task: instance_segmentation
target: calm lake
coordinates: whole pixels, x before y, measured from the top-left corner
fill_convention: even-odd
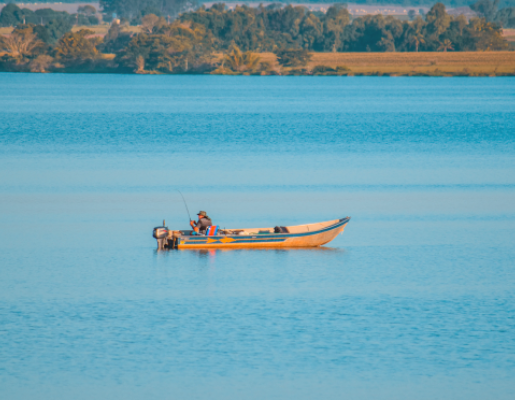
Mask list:
[[[515,78],[446,78],[147,76],[1,73],[0,84],[0,391],[4,399],[229,399],[406,399],[513,399],[515,379]],[[292,250],[184,251],[157,252],[151,230],[165,219],[170,228],[187,229],[188,217],[177,188],[183,192],[193,215],[203,209],[221,227],[236,228],[300,224],[352,216],[345,232],[324,248]]]

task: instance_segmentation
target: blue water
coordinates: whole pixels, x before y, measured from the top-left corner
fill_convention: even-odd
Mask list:
[[[141,76],[13,74],[0,74],[0,392],[5,399],[349,399],[513,399],[515,379],[515,78],[458,78]],[[186,228],[188,216],[176,189],[182,190],[193,214],[203,209],[222,227],[238,228],[298,224],[352,216],[346,231],[324,248],[290,250],[188,251],[157,252],[150,232],[165,219],[170,228]]]

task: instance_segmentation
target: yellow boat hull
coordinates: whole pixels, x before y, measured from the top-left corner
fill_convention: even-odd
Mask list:
[[[289,233],[273,233],[273,228],[249,229],[240,230],[238,235],[200,236],[202,235],[189,236],[181,235],[175,238],[171,247],[179,249],[199,249],[214,248],[225,249],[248,248],[273,248],[316,247],[321,246],[331,241],[339,234],[343,232],[345,227],[349,221],[350,217],[319,223],[287,227]],[[264,233],[262,232],[271,229],[272,232]]]

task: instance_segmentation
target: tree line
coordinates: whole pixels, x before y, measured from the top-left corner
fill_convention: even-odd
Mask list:
[[[161,17],[165,17],[168,22],[176,17],[180,13],[188,9],[195,8],[198,4],[197,0],[110,0],[99,0],[100,6],[103,10],[106,20],[110,21],[114,17],[119,18],[134,25],[139,25],[143,16],[151,14]]]
[[[18,24],[10,36],[0,36],[0,69],[6,71],[43,71],[150,73],[265,73],[271,69],[269,63],[261,62],[256,52],[275,52],[281,66],[292,68],[303,67],[309,60],[311,52],[407,52],[430,51],[483,51],[508,49],[508,44],[503,37],[500,24],[484,17],[467,19],[463,16],[450,16],[442,3],[436,3],[424,17],[419,15],[412,21],[403,21],[392,16],[370,15],[352,18],[347,9],[340,5],[332,5],[326,13],[312,12],[303,7],[273,5],[254,8],[241,5],[230,11],[222,4],[215,4],[209,8],[201,7],[194,11],[182,13],[177,19],[170,22],[165,17],[154,14],[147,14],[141,17],[141,33],[130,32],[118,23],[113,23],[105,37],[101,37],[86,29],[75,32],[68,30],[58,37],[57,32],[49,39],[50,22],[44,25],[26,21]]]
[[[403,21],[392,16],[368,15],[353,18],[345,7],[335,5],[329,8],[326,13],[311,12],[302,7],[278,7],[274,6],[251,8],[243,6],[230,10],[225,10],[222,4],[216,4],[208,10],[202,7],[195,11],[182,14],[179,20],[200,25],[212,34],[215,50],[222,50],[236,44],[241,50],[262,51],[274,51],[278,48],[300,48],[317,52],[363,52],[402,51],[438,51],[444,42],[449,41],[455,51],[501,50],[507,48],[507,42],[503,39],[500,25],[482,18],[473,18],[468,20],[462,15],[456,17],[448,14],[443,3],[436,3],[424,17],[418,16],[412,21]]]
[[[397,5],[405,7],[415,6],[430,6],[434,3],[430,0],[353,0],[350,2],[355,4],[372,5]],[[473,3],[469,0],[445,0],[441,2],[446,6],[454,8],[468,6]],[[515,0],[501,0],[499,5],[503,7],[515,7]],[[311,0],[308,2],[315,2],[324,3],[324,0]]]
[[[59,20],[65,21],[70,24],[83,25],[95,25],[99,24],[99,18],[95,15],[97,11],[92,5],[79,6],[77,14],[70,14],[65,11],[59,12],[49,8],[40,9],[33,11],[26,8],[20,8],[15,4],[11,3],[2,8],[0,15],[0,26],[4,27],[15,26],[21,23],[27,23],[44,25],[52,21]]]
[[[109,3],[116,4],[115,6],[124,13],[130,9],[133,14],[135,9],[137,14],[141,9],[146,8],[150,5],[155,10],[163,10],[169,6],[162,4],[176,2],[179,6],[185,3],[185,0],[163,0],[159,1],[151,0],[144,0],[146,4],[142,7],[138,6],[134,0],[104,0],[100,1],[105,5]],[[352,0],[352,4],[372,5],[396,5],[405,7],[430,6],[434,4],[432,0]],[[442,0],[442,3],[446,6],[454,8],[459,7],[468,6],[473,3],[469,0]],[[500,0],[499,6],[504,7],[515,7],[515,0]],[[299,0],[298,3],[311,3],[315,4],[319,3],[326,4],[327,0]],[[26,0],[0,0],[0,3],[26,3]],[[38,3],[55,3],[55,0],[39,0]],[[346,4],[348,0],[333,0],[333,3],[337,3]],[[275,0],[278,3],[293,4],[288,0]],[[77,3],[77,0],[63,0],[62,3]],[[199,3],[195,0],[190,0],[193,6]],[[253,0],[246,0],[252,3]],[[125,16],[123,15],[119,13],[120,16]],[[111,9],[109,12],[113,12]]]

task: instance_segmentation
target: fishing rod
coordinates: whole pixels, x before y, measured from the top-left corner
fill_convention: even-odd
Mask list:
[[[180,191],[181,190],[176,189],[180,194],[183,200],[185,207],[187,211],[190,222],[192,221],[188,207],[186,201],[184,197]]]

